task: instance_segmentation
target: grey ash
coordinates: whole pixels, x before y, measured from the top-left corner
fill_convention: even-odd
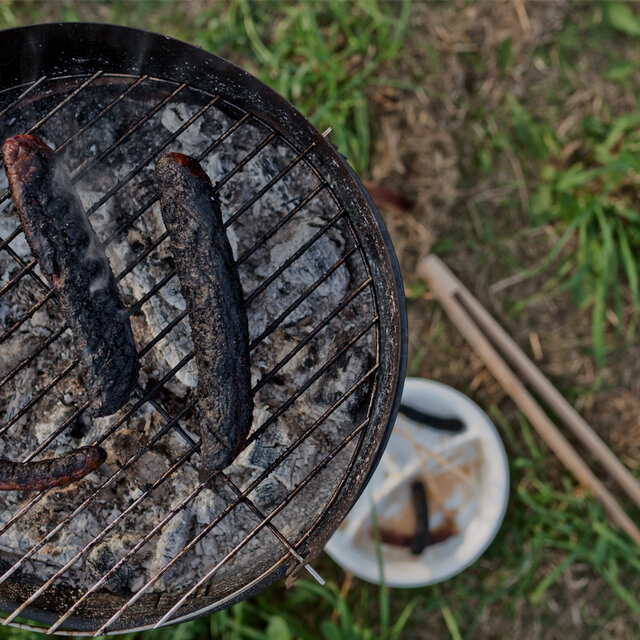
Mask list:
[[[157,195],[153,173],[156,160],[168,150],[196,157],[235,122],[238,115],[215,106],[163,149],[101,205],[100,200],[209,99],[187,89],[77,182],[77,189],[100,241],[104,245],[126,306],[134,309],[130,324],[141,355],[139,385],[151,391],[180,361],[187,362],[154,394],[155,406],[148,401],[129,414],[139,395],[112,417],[92,417],[79,410],[87,398],[77,370],[72,368],[22,416],[20,411],[77,357],[68,330],[0,386],[0,455],[21,459],[43,444],[43,458],[88,444],[109,433],[102,444],[108,455],[106,463],[82,482],[48,494],[0,536],[0,551],[7,560],[16,561],[124,464],[130,465],[23,565],[25,576],[41,584],[84,547],[87,551],[57,582],[85,590],[174,509],[177,515],[126,562],[131,568],[117,573],[102,588],[125,593],[138,590],[216,518],[220,521],[155,583],[152,590],[174,589],[177,574],[182,588],[192,584],[260,524],[259,516],[241,501],[221,519],[220,515],[238,496],[221,478],[198,491],[201,457],[196,451],[148,495],[144,493],[189,452],[199,435],[199,414],[193,408],[178,421],[182,432],[166,428],[166,415],[175,416],[194,400],[198,374],[192,357],[193,343],[181,291],[167,239],[125,273],[130,264],[165,232],[158,203],[143,207]],[[264,475],[249,497],[265,516],[273,511],[359,423],[365,413],[372,389],[369,382],[330,412],[293,452],[265,476],[265,471],[376,363],[376,327],[368,331],[314,383],[308,381],[373,317],[374,302],[367,288],[320,330],[316,326],[368,277],[365,266],[357,251],[258,342],[251,349],[251,383],[255,388],[251,443],[224,472],[240,491]],[[306,162],[300,162],[227,227],[247,306],[249,341],[253,341],[354,245],[346,221],[338,220],[259,294],[258,288],[340,210],[325,188],[266,241],[264,235],[321,183]],[[216,187],[225,222],[296,155],[283,141],[273,140],[229,180],[224,177],[270,133],[250,118],[201,162]],[[62,159],[74,174],[125,133],[130,125],[173,88],[158,81],[143,84],[64,150]],[[348,467],[356,442],[346,448],[276,516],[274,523],[294,544],[322,513]],[[59,328],[64,319],[55,304],[40,305],[0,346],[0,381]],[[119,82],[85,91],[42,125],[38,133],[54,149],[124,88]],[[238,553],[228,559],[212,581],[212,589],[224,589],[225,579],[251,579],[286,552],[273,533],[265,527]],[[43,295],[29,276],[0,295],[0,321],[3,332],[17,323]],[[54,95],[28,104],[19,117],[0,120],[1,138],[24,131],[60,98]],[[26,501],[26,496],[10,492],[0,495],[0,523],[8,522]],[[12,203],[0,204],[0,236],[5,237],[20,223]],[[21,267],[4,251],[0,251],[0,288],[18,273]],[[25,261],[32,259],[22,233],[10,245]],[[186,316],[151,348],[144,347],[181,314]],[[127,515],[96,544],[91,542],[128,509]],[[168,280],[142,304],[137,303],[164,279]],[[121,226],[138,211],[143,211],[130,226]],[[290,358],[291,351],[307,338],[309,342]],[[7,186],[0,172],[0,188]]]

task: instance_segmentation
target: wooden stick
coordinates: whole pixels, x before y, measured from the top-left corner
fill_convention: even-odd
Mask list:
[[[593,429],[577,412],[525,354],[512,339],[470,292],[449,272],[450,286],[455,286],[455,295],[476,323],[498,348],[500,352],[533,389],[537,391],[548,406],[573,432],[578,439],[589,449],[638,507],[640,507],[640,483],[620,460],[599,437]],[[449,283],[445,281],[445,287]],[[450,294],[454,291],[452,287]]]
[[[464,337],[484,362],[487,367],[561,461],[573,474],[579,482],[589,489],[602,504],[613,522],[622,528],[636,543],[640,545],[640,530],[598,478],[593,473],[570,443],[564,437],[502,358],[465,309],[455,294],[458,289],[455,279],[446,266],[437,257],[430,255],[418,264],[418,272],[439,300],[450,318]]]

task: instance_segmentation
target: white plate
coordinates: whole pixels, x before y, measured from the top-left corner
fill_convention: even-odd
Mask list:
[[[380,573],[376,557],[372,518],[373,506],[380,527],[409,535],[413,530],[410,484],[421,479],[427,488],[430,530],[451,526],[458,531],[443,541],[427,547],[420,555],[414,555],[407,549],[385,543],[381,545],[386,584],[395,587],[419,587],[443,581],[457,574],[477,560],[495,538],[505,515],[509,491],[509,475],[507,458],[500,436],[486,414],[469,398],[447,385],[419,378],[406,378],[402,403],[435,415],[460,418],[467,426],[461,434],[452,434],[419,425],[400,414],[379,465],[360,498],[325,547],[330,556],[346,570],[371,583],[380,583]]]

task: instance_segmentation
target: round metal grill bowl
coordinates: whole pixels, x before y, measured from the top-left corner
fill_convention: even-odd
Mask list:
[[[96,420],[89,415],[73,352],[55,300],[26,246],[3,176],[0,187],[0,455],[24,461],[95,442],[108,449],[107,463],[82,481],[57,492],[0,494],[0,608],[7,612],[3,624],[16,624],[18,615],[43,623],[49,632],[103,634],[175,623],[224,608],[297,571],[315,558],[357,498],[383,450],[399,401],[406,359],[406,318],[399,271],[387,233],[368,195],[341,156],[290,104],[246,72],[215,56],[181,42],[137,30],[94,24],[37,25],[0,33],[0,138],[32,130],[51,144],[67,166],[108,255],[130,313],[141,361],[141,381],[134,398],[116,415]],[[250,324],[254,422],[245,451],[233,465],[202,483],[198,480],[199,440],[188,324],[162,226],[158,222],[153,170],[158,157],[171,150],[198,156],[217,189],[244,290]]]

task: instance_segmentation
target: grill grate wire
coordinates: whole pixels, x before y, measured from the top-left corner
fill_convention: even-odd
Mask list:
[[[273,523],[273,519],[352,441],[357,442],[348,467],[353,466],[371,415],[379,365],[379,318],[375,314],[311,375],[248,439],[246,447],[256,440],[371,329],[375,330],[378,353],[374,365],[337,399],[329,409],[288,446],[286,450],[242,491],[223,471],[214,473],[174,507],[51,625],[47,633],[61,632],[60,627],[126,562],[202,491],[209,479],[218,475],[237,497],[221,512],[94,632],[96,636],[114,629],[114,623],[184,555],[238,505],[245,503],[258,522],[233,549],[229,551],[174,603],[154,624],[160,626],[174,620],[184,604],[265,527],[282,544],[283,552],[275,566],[292,557],[304,566],[306,560],[296,551],[311,534],[321,518],[296,542],[290,542]],[[252,392],[257,393],[359,295],[368,290],[373,297],[372,277],[356,233],[331,188],[308,160],[312,144],[296,154],[294,158],[225,220],[226,228],[231,225],[301,162],[317,175],[319,183],[247,250],[238,257],[239,265],[244,262],[317,196],[326,190],[332,197],[340,210],[245,298],[248,306],[291,265],[298,260],[338,221],[343,221],[350,234],[352,244],[334,264],[275,318],[250,342],[252,352],[329,277],[352,257],[358,254],[368,274],[342,301],[328,312],[305,337],[254,385]],[[166,423],[136,454],[127,460],[0,577],[0,585],[23,567],[28,560],[81,512],[171,429],[183,437],[189,448],[170,468],[71,559],[28,597],[1,624],[11,624],[74,564],[97,544],[197,452],[200,446],[179,424],[195,407],[195,399],[191,400],[174,417],[155,398],[161,388],[194,357],[191,351],[149,390],[136,389],[137,400],[92,444],[99,444],[108,438],[146,403],[150,401]],[[282,502],[266,515],[251,501],[250,494],[284,460],[289,456],[343,403],[366,385],[371,385],[370,401],[364,420],[326,456]],[[0,335],[0,345],[6,341],[45,304],[56,299],[49,287],[35,271],[36,261],[25,262],[9,244],[22,232],[17,228],[5,238],[0,238],[0,251],[6,251],[18,264],[21,270],[0,289],[0,298],[19,284],[27,274],[45,294]],[[245,123],[251,120],[270,132],[213,186],[217,191],[274,140],[293,146],[260,118],[246,111],[203,151],[198,160],[204,159]],[[89,217],[129,182],[189,127],[222,99],[215,94],[185,123],[153,149],[87,211]],[[174,82],[175,88],[134,123],[119,139],[98,155],[71,173],[75,184],[122,144],[188,86]],[[10,418],[0,425],[0,435],[5,433],[28,413],[79,364],[76,358],[36,393]],[[126,88],[93,117],[57,147],[57,154],[95,124],[137,88],[152,79],[145,75],[131,78]],[[37,121],[28,131],[34,132],[95,81],[108,79],[109,75],[99,71],[85,79],[77,79],[80,84]],[[64,334],[67,327],[62,325],[9,371],[0,381],[0,389]],[[89,403],[85,401],[37,447],[24,460],[31,460],[39,455],[87,410]],[[17,108],[50,80],[43,76],[29,86],[12,102],[0,111],[0,117]],[[137,255],[117,277],[119,282],[168,238],[165,232]],[[180,314],[139,350],[140,358],[148,353],[186,317],[186,311]],[[104,241],[107,246],[155,203],[157,196],[143,204]],[[1,536],[30,511],[48,492],[43,490],[25,504],[0,529]],[[176,275],[173,269],[129,308],[133,315]],[[335,502],[348,475],[345,471],[326,508]],[[10,197],[7,190],[0,194],[0,204]]]

